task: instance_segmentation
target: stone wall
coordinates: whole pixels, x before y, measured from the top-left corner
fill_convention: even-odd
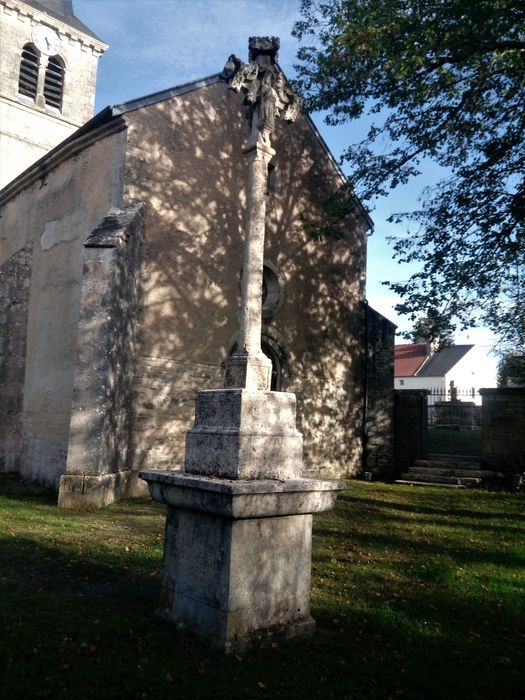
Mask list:
[[[427,406],[427,390],[395,390],[394,395],[394,433],[395,475],[398,476],[414,464],[415,460],[424,457],[426,452]]]
[[[394,416],[394,361],[395,325],[373,309],[366,305],[365,313],[367,357],[366,364],[366,389],[365,450],[364,471],[372,478],[388,479],[392,477],[394,472],[394,436],[393,432]]]
[[[59,502],[60,507],[100,506],[122,497],[136,495],[146,490],[133,471],[132,435],[134,426],[132,389],[136,362],[136,336],[140,305],[140,274],[144,205],[137,204],[124,211],[112,211],[87,239],[82,285],[76,362],[66,474],[60,479]]]
[[[84,241],[112,207],[120,206],[122,165],[126,134],[120,132],[85,146],[82,152],[64,160],[13,195],[5,189],[0,195],[0,266],[31,244],[32,248],[31,279],[27,317],[21,321],[26,329],[25,378],[19,401],[23,403],[22,426],[22,444],[12,457],[20,465],[19,472],[25,478],[58,489],[59,479],[66,470],[76,358],[80,298],[85,254]]]
[[[485,468],[496,470],[504,475],[509,485],[512,485],[519,475],[525,473],[525,388],[503,388],[499,389],[481,389],[482,401],[481,419],[482,423],[482,460]]]
[[[140,468],[179,467],[183,462],[185,432],[193,423],[194,397],[198,390],[223,386],[222,363],[235,344],[240,308],[240,276],[246,207],[247,165],[242,153],[247,127],[241,98],[221,82],[127,113],[128,147],[126,162],[125,202],[147,201],[143,274],[144,300],[139,347],[140,358],[135,389],[138,398],[134,456]],[[297,393],[299,428],[304,434],[305,473],[327,476],[352,476],[362,469],[363,375],[363,310],[366,234],[368,223],[358,210],[345,222],[341,239],[313,240],[304,229],[303,216],[319,217],[323,200],[341,184],[341,176],[304,116],[293,124],[279,124],[275,134],[274,180],[268,200],[265,256],[281,283],[282,298],[273,316],[264,318],[263,336],[275,343],[276,352],[284,359],[282,390]]]
[[[28,244],[20,251],[5,262],[0,268],[0,453],[0,472],[16,471],[20,469],[22,446],[22,429],[23,389],[25,373],[28,309],[31,275],[32,244]]]

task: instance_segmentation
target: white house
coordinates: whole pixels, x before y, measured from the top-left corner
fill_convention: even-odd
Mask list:
[[[428,389],[435,400],[450,400],[454,395],[462,401],[472,401],[479,405],[482,401],[478,390],[496,386],[496,378],[493,365],[479,347],[472,345],[453,345],[432,354],[427,345],[421,344],[399,345],[395,346],[395,389],[407,390],[412,389]]]

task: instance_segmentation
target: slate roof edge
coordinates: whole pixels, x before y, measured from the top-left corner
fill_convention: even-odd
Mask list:
[[[429,356],[418,370],[414,376],[423,378],[438,377],[443,377],[464,358],[467,353],[476,346],[473,344],[462,344],[458,345],[453,345]],[[419,374],[425,370],[425,366],[431,365],[433,361],[441,352],[445,352],[451,348],[456,349],[463,349],[463,352],[457,354],[456,358],[451,358],[448,364],[445,365],[445,370],[435,374]]]
[[[171,98],[177,96],[183,95],[201,88],[220,82],[220,74],[213,74],[213,75],[177,86],[143,96],[111,107],[114,116],[126,114],[130,112]]]
[[[0,206],[2,206],[21,191],[32,185],[36,180],[44,178],[48,172],[68,158],[78,153],[99,139],[121,131],[127,127],[125,121],[119,118],[115,119],[112,113],[111,107],[106,107],[67,138],[45,154],[0,190]]]
[[[106,123],[109,127],[103,131],[105,136],[127,127],[124,120],[120,119],[113,130],[109,125],[113,120],[135,110],[221,82],[221,74],[217,73],[210,76],[160,91],[116,105],[105,108],[66,139],[52,149],[0,190],[0,206],[5,203],[12,197],[72,154],[78,152],[102,135],[100,129]],[[302,113],[323,149],[344,183],[348,183],[348,178],[344,174],[327,145],[308,114]],[[373,223],[366,209],[357,196],[354,195],[358,209],[368,225],[369,230],[373,229]],[[77,144],[76,141],[81,141],[81,145]]]
[[[12,0],[3,0],[12,7],[21,5],[25,5],[44,16],[47,15],[60,22],[67,27],[74,31],[84,35],[90,39],[95,41],[99,44],[98,49],[103,53],[109,46],[102,40],[80,20],[76,16],[74,13],[71,15],[63,15],[52,10],[46,7],[36,0],[19,0],[16,6]]]

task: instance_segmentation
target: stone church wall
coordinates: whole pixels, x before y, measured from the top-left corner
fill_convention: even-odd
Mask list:
[[[223,363],[236,342],[240,299],[240,277],[246,201],[247,168],[242,153],[246,124],[241,100],[224,85],[216,83],[127,113],[100,128],[123,129],[110,136],[83,135],[92,143],[78,150],[5,202],[0,220],[0,266],[32,243],[33,259],[27,318],[26,360],[21,417],[21,449],[13,457],[25,477],[60,488],[61,505],[100,504],[133,492],[137,469],[176,469],[182,466],[186,430],[192,425],[196,391],[223,386]],[[353,476],[362,469],[364,361],[363,314],[366,232],[368,225],[361,212],[347,218],[339,238],[313,239],[305,230],[304,219],[323,217],[323,201],[341,184],[340,174],[305,118],[293,125],[280,125],[274,139],[277,153],[268,185],[266,268],[274,276],[267,307],[263,307],[263,342],[279,366],[281,389],[298,394],[298,427],[304,434],[305,474],[332,477]],[[146,203],[139,246],[85,245],[108,217],[119,216],[141,202]]]
[[[241,99],[222,84],[216,84],[126,114],[128,129],[125,202],[147,201],[143,274],[144,306],[141,323],[136,389],[135,458],[140,468],[180,468],[183,459],[185,431],[191,426],[197,390],[222,386],[222,363],[232,349],[238,325],[247,168],[242,153],[246,124]],[[361,467],[363,365],[361,304],[364,288],[366,223],[359,217],[347,222],[344,238],[315,241],[305,233],[302,216],[320,216],[321,203],[340,183],[340,175],[303,117],[295,125],[281,125],[274,140],[277,153],[268,201],[266,259],[280,277],[283,299],[275,314],[265,319],[262,338],[280,354],[283,367],[283,389],[298,393],[299,427],[304,432],[306,473],[330,476],[354,475]]]
[[[31,244],[33,252],[30,290],[28,303],[25,366],[23,393],[17,400],[23,403],[21,438],[21,449],[12,453],[24,477],[55,487],[66,468],[77,341],[77,333],[84,254],[84,241],[112,206],[119,206],[122,187],[123,133],[99,141],[59,165],[2,205],[0,221],[0,265]]]
[[[366,306],[365,311],[367,359],[366,366],[366,398],[365,436],[366,454],[364,468],[371,478],[388,479],[394,477],[394,436],[393,432],[394,416],[394,363],[395,325],[370,307]]]
[[[6,261],[0,268],[0,452],[0,472],[19,471],[21,457],[22,435],[23,387],[25,372],[26,342],[29,294],[31,271],[32,244],[28,244],[19,252]]]

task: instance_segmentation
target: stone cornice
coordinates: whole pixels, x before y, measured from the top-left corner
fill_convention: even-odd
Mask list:
[[[45,178],[47,174],[65,160],[79,153],[97,141],[127,128],[125,120],[113,117],[111,108],[108,107],[75,132],[67,139],[46,154],[13,180],[0,191],[0,207],[4,205],[20,192],[34,184],[37,180]]]

